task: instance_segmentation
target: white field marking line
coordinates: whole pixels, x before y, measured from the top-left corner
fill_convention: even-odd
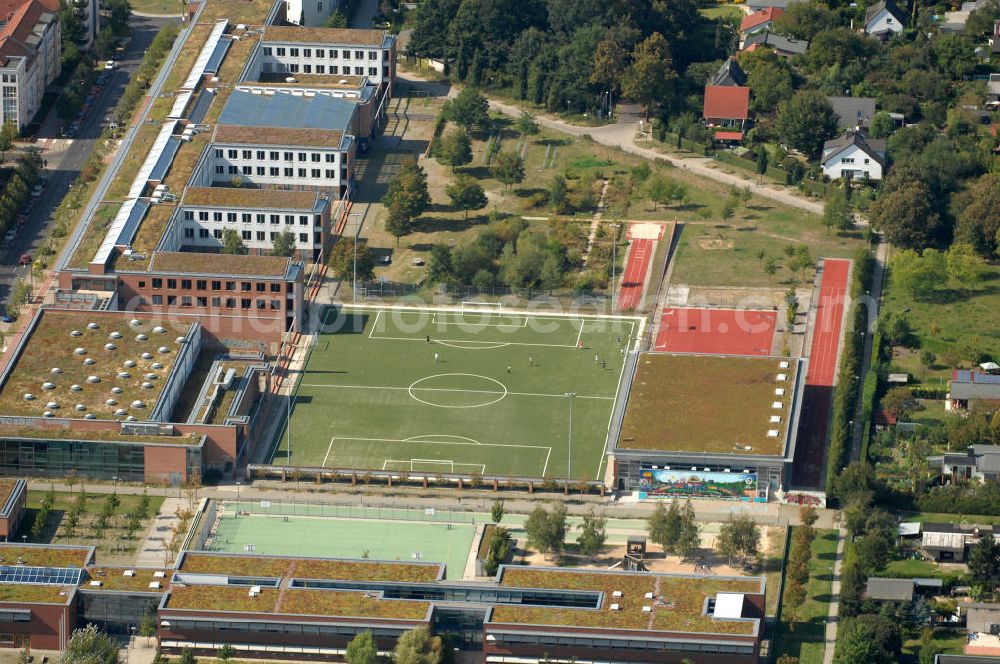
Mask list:
[[[486,394],[504,394],[498,390],[473,390],[454,388],[420,388],[400,387],[378,386],[346,385],[338,385],[307,383],[303,383],[304,386],[327,388],[386,390],[408,391],[459,392]],[[521,393],[507,392],[507,395],[514,396],[565,398],[565,394]],[[574,398],[597,400],[615,400],[617,397],[601,396],[578,395]]]
[[[580,328],[577,336],[576,343],[573,345],[579,349],[581,341],[585,323],[585,321],[581,319],[580,324]]]
[[[326,467],[327,462],[334,442],[336,439],[336,437],[331,437],[331,439],[323,461],[321,467]]]
[[[551,454],[551,447],[549,447],[543,467],[542,476],[546,476],[547,472],[547,469],[549,462]]]
[[[495,328],[502,329],[511,328],[518,329],[527,327],[528,319],[526,316],[508,316],[507,314],[495,313],[489,313],[485,314],[485,319],[496,318],[520,319],[520,324],[516,324],[509,322],[490,323],[481,321],[470,321],[458,319],[449,320],[444,316],[438,321],[438,313],[433,313],[430,321],[432,325],[445,326],[453,325],[458,326],[464,325],[484,328]],[[466,313],[462,316],[481,316],[480,312]]]
[[[551,446],[520,444],[498,443],[479,443],[475,445],[463,442],[448,441],[442,440],[437,440],[433,441],[418,441],[418,445],[426,443],[444,445],[467,446],[500,447],[509,448],[551,450]],[[404,443],[413,442],[406,439],[393,439],[362,437],[344,437],[334,436],[333,441],[385,442],[390,443]]]
[[[643,319],[639,316],[631,315],[593,314],[531,311],[520,309],[511,309],[503,311],[505,315],[519,314],[538,319],[561,319],[590,320],[614,320],[634,323]],[[394,305],[390,307],[383,305],[348,304],[339,306],[344,310],[374,310],[381,312],[388,310],[406,312],[447,312],[466,313],[469,311],[456,307],[449,307],[445,306],[437,307]]]
[[[526,342],[499,342],[452,340],[441,340],[432,338],[432,342],[444,345],[467,343],[490,344],[502,344],[497,347],[510,346],[524,346],[543,347],[566,348],[575,348],[575,345],[561,344],[530,343]],[[421,341],[422,343],[426,338],[395,337],[385,336],[370,337],[375,340]],[[463,349],[478,350],[483,348],[478,348],[474,346],[451,346],[456,348]]]
[[[483,444],[474,439],[462,436],[445,434],[440,434],[440,437],[467,441],[474,445],[480,445]],[[407,438],[402,442],[424,442],[420,439],[429,438],[433,438],[439,434],[426,434],[424,435],[420,435]]]
[[[382,312],[380,308],[377,312],[376,317],[373,322],[368,336],[370,340],[374,338],[373,335],[378,325],[379,319]]]
[[[510,343],[469,341],[440,341],[432,339],[432,343],[436,343],[442,346],[463,350],[490,350],[502,348],[511,345]],[[472,346],[460,345],[465,343],[486,344],[493,344],[491,345],[484,345]]]
[[[453,473],[454,471],[455,464],[454,460],[441,460],[425,459],[411,458],[409,462],[411,471],[413,468],[413,463],[424,463],[442,465],[448,465],[451,469]]]

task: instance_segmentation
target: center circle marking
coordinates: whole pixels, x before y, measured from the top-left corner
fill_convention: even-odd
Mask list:
[[[476,374],[460,373],[447,373],[428,376],[414,381],[408,388],[408,393],[411,398],[423,404],[436,407],[460,409],[477,408],[494,404],[505,398],[508,393],[507,387],[502,383],[492,378]],[[431,392],[440,391],[446,393],[450,391],[459,392],[475,392],[471,390],[444,388],[421,388],[419,384],[436,379],[448,377],[469,377],[487,381],[494,384],[500,389],[496,392],[486,390],[482,396],[487,400],[482,403],[463,405],[453,405],[433,402],[418,396],[414,392],[424,390]]]

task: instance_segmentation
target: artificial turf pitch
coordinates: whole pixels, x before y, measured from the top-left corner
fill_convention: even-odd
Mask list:
[[[605,443],[625,360],[621,348],[630,349],[641,332],[639,319],[627,317],[581,317],[495,312],[332,307],[326,311],[324,330],[312,348],[296,389],[289,430],[283,433],[271,463],[284,465],[424,472],[482,473],[509,476],[546,476],[599,479],[603,469]],[[569,432],[572,399],[572,452]]]

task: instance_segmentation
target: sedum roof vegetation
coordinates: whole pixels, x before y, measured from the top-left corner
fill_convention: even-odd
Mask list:
[[[286,558],[259,556],[222,555],[206,553],[186,553],[179,571],[191,573],[226,574],[231,576],[292,577],[311,579],[378,581],[432,582],[438,579],[440,572],[440,564],[375,561],[358,561],[305,558]]]
[[[783,450],[795,387],[795,361],[786,370],[779,367],[782,358],[761,358],[643,353],[629,395],[618,447],[624,449],[721,453],[747,455],[781,455]],[[779,415],[782,422],[775,424],[770,422],[771,415]],[[777,374],[787,374],[788,380],[778,382]],[[770,437],[767,432],[772,429],[778,430],[778,437]],[[783,404],[780,409],[771,408],[774,401]],[[784,395],[776,395],[776,388],[784,388]]]
[[[3,583],[0,586],[0,602],[43,603],[65,604],[68,600],[70,592],[64,587],[53,585],[20,584]]]
[[[51,440],[97,441],[111,441],[123,443],[149,443],[165,445],[198,445],[203,437],[195,434],[166,436],[154,435],[129,435],[121,433],[118,428],[110,429],[94,429],[90,430],[74,429],[64,425],[44,426],[45,420],[37,425],[30,427],[0,426],[0,439],[9,438],[21,438]]]
[[[90,578],[83,582],[82,588],[86,590],[101,591],[100,590],[162,593],[166,590],[172,571],[168,569],[134,568],[120,567],[88,567],[87,571]],[[161,585],[161,589],[150,589],[149,584],[158,581]],[[164,577],[158,578],[153,575],[156,571],[164,572]],[[90,581],[101,581],[101,586],[91,585]],[[130,570],[135,573],[131,576],[125,575],[125,570]]]
[[[0,478],[0,508],[1,510],[11,496],[17,484],[18,480],[9,478]]]
[[[216,206],[261,208],[300,210],[311,212],[314,208],[319,197],[317,190],[295,191],[271,188],[231,187],[189,187],[185,194],[184,203],[189,206]]]
[[[156,252],[151,263],[151,270],[160,273],[179,273],[239,276],[254,276],[274,278],[281,278],[287,275],[292,262],[290,258],[277,256],[239,255],[193,252]]]
[[[702,612],[706,600],[720,592],[761,593],[760,579],[736,579],[638,574],[592,574],[574,571],[506,568],[501,579],[501,585],[514,587],[604,591],[602,606],[597,610],[502,605],[494,607],[490,623],[569,626],[718,634],[749,635],[754,633],[754,621],[716,620]],[[615,590],[622,591],[622,597],[611,597]],[[642,606],[652,606],[652,612],[643,612]],[[647,592],[654,593],[654,599],[644,599]],[[619,604],[620,610],[610,610],[612,603]]]
[[[279,588],[263,588],[258,596],[251,596],[246,586],[174,586],[166,607],[181,610],[224,611],[359,618],[378,618],[412,620],[423,620],[428,614],[429,602],[395,600],[385,600],[356,591],[345,591]]]
[[[384,42],[386,35],[385,31],[368,29],[334,28],[317,27],[313,28],[294,26],[268,26],[265,31],[265,41],[270,42],[334,44],[332,45],[353,45],[381,47]]]
[[[21,565],[37,567],[84,567],[88,561],[90,554],[90,549],[84,548],[68,548],[41,546],[30,546],[0,543],[0,565]]]
[[[152,410],[172,369],[180,347],[175,338],[186,334],[192,325],[176,321],[162,324],[167,330],[159,334],[152,330],[162,322],[144,319],[139,326],[130,326],[128,314],[119,317],[99,316],[88,317],[84,312],[44,311],[13,366],[0,393],[0,414],[41,417],[48,410],[58,417],[83,418],[88,412],[103,420],[117,419],[116,410],[123,409],[143,421]],[[132,401],[143,401],[143,407],[133,407]],[[88,329],[89,322],[95,322],[99,329]],[[136,362],[134,367],[125,367],[126,360]],[[151,359],[142,359],[142,353],[152,353]],[[113,393],[111,388],[123,388],[120,394]],[[83,363],[89,358],[95,361],[91,366]],[[33,400],[25,400],[25,394],[33,394]],[[121,333],[121,338],[111,338],[114,332]],[[49,408],[50,401],[58,404],[57,408]],[[89,377],[97,377],[99,382],[91,383]],[[161,347],[169,349],[165,354],[158,351]],[[110,399],[115,400],[113,406],[105,402]],[[145,335],[145,340],[139,340],[139,334]],[[158,362],[162,368],[152,368]],[[156,374],[152,380],[146,374]],[[87,437],[82,431],[77,437]],[[44,384],[53,385],[47,390]]]

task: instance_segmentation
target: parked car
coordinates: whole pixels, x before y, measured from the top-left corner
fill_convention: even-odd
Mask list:
[[[45,187],[42,183],[37,183],[32,189],[30,193],[31,197],[36,198],[41,196],[43,192]]]
[[[19,265],[24,266],[32,264],[32,257],[30,253],[25,253],[20,256],[19,261]]]
[[[1,315],[0,316],[0,322],[6,323],[10,323],[14,322],[14,318],[9,315],[5,313]]]
[[[117,66],[117,62],[113,60],[109,60],[105,62],[104,67],[104,71],[110,71],[114,70]]]
[[[16,227],[12,227],[5,233],[4,238],[4,243],[9,245],[15,238],[17,234]]]

